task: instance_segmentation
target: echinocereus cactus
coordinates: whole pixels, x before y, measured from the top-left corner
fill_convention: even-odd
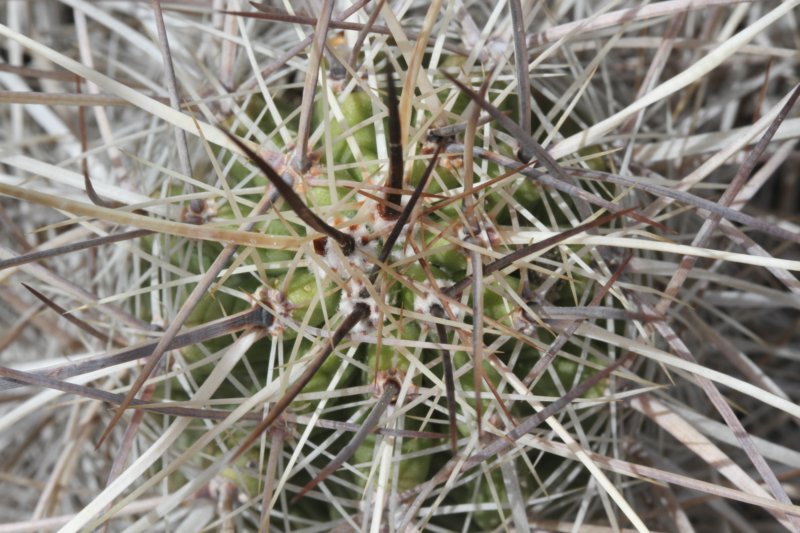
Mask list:
[[[696,524],[727,522],[734,526],[800,528],[791,468],[800,466],[792,445],[800,410],[787,377],[795,370],[797,293],[797,230],[783,205],[757,193],[769,183],[791,182],[782,164],[794,157],[797,44],[789,38],[797,3],[669,2],[608,6],[591,3],[313,3],[297,5],[90,3],[86,2],[10,3],[1,33],[7,43],[4,175],[0,181],[5,225],[0,280],[11,313],[0,376],[6,406],[0,416],[6,477],[2,516],[14,528],[336,531],[686,530]]]

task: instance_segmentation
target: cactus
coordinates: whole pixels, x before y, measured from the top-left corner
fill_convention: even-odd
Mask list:
[[[43,466],[26,489],[42,488],[41,498],[8,490],[5,522],[64,514],[65,530],[109,529],[419,531],[680,529],[694,522],[749,520],[752,505],[772,524],[798,529],[800,512],[775,474],[799,464],[791,445],[800,411],[778,370],[797,340],[789,325],[798,305],[795,258],[780,254],[800,241],[786,211],[764,217],[741,207],[792,152],[782,140],[797,138],[795,91],[785,83],[798,59],[789,35],[797,4],[625,3],[601,17],[590,2],[490,4],[454,2],[309,3],[310,16],[236,1],[168,8],[153,4],[57,2],[76,41],[66,46],[9,2],[9,101],[71,106],[54,114],[7,106],[9,152],[0,188],[9,242],[1,241],[0,294],[21,317],[0,345],[11,345],[34,314],[20,309],[36,301],[59,312],[41,314],[53,334],[23,341],[51,358],[92,352],[88,359],[22,368],[3,352],[0,386],[7,391],[21,382],[84,397],[86,402],[55,401],[56,392],[44,391],[26,402],[11,396],[0,420],[6,466],[31,460],[22,443],[37,451]],[[51,241],[52,259],[30,255],[34,230]],[[698,493],[727,499],[724,505],[686,502]],[[56,86],[69,97],[16,91],[27,83],[31,91]],[[718,53],[705,55],[683,47],[691,37]],[[755,418],[767,414],[790,428],[778,430]],[[745,26],[738,34],[720,22],[723,14]],[[753,303],[751,314],[736,312],[736,299]],[[36,61],[28,69],[18,65],[22,49]],[[722,71],[725,58],[742,68],[736,75]],[[90,239],[80,252],[61,247]],[[766,169],[747,181],[762,158]],[[120,106],[89,113],[84,106]],[[33,408],[52,408],[51,421]],[[32,287],[17,291],[17,277]]]

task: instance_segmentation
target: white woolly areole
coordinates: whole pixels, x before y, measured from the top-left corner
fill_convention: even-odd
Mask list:
[[[273,310],[275,318],[267,329],[268,333],[273,336],[277,336],[285,330],[284,320],[291,318],[291,313],[294,307],[279,290],[269,287],[260,287],[255,294],[257,303],[261,302]]]
[[[329,239],[325,243],[324,251],[320,256],[325,265],[342,280],[347,281],[352,278],[352,271],[366,272],[374,260],[370,256],[376,254],[376,246],[374,240],[369,239],[369,233],[364,225],[359,225],[353,229],[349,228],[342,231],[354,237],[355,243],[355,248],[349,256],[344,256],[340,248]],[[325,280],[329,272],[312,263],[308,266],[315,270],[320,279]]]
[[[348,284],[340,300],[339,306],[339,310],[345,317],[354,311],[357,304],[361,303],[366,305],[370,309],[367,317],[359,321],[353,328],[350,333],[364,334],[374,329],[379,319],[378,305],[370,295],[365,296],[361,296],[365,284],[359,280],[351,280]]]
[[[381,233],[386,232],[387,236],[398,220],[395,218],[383,218],[380,213],[380,204],[373,200],[369,200],[368,206],[369,210],[369,224],[375,233]],[[400,203],[401,208],[405,208],[411,197],[407,195],[402,195]],[[405,235],[410,224],[406,224],[403,228],[401,236]]]
[[[376,208],[371,219],[370,225],[374,232],[379,234],[384,233],[388,234],[392,229],[396,223],[396,219],[386,219],[380,216]],[[403,229],[404,233],[407,229],[407,225]]]
[[[436,305],[443,307],[441,302],[429,281],[425,281],[417,285],[421,286],[421,295],[415,293],[414,304],[414,311],[418,313],[427,315],[431,313],[431,308]]]

